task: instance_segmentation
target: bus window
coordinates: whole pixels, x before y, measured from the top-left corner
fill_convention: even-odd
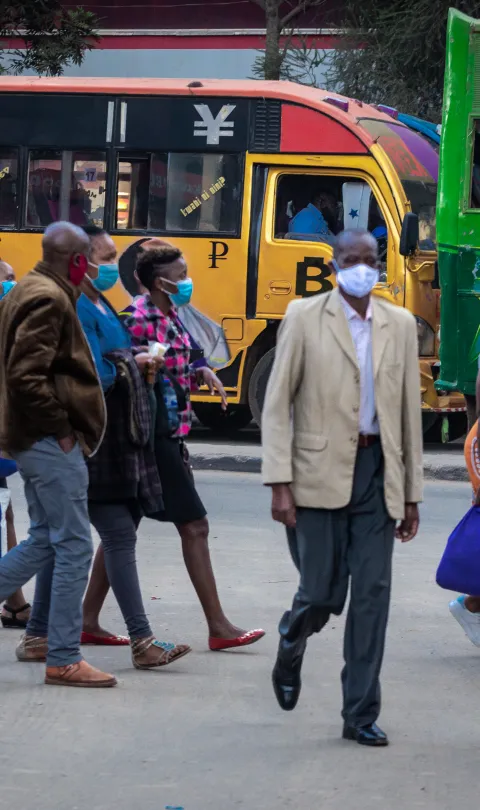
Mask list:
[[[150,159],[146,156],[119,160],[117,194],[117,204],[116,227],[122,230],[146,230],[148,220],[148,206]]]
[[[47,150],[32,150],[29,155],[28,176],[27,214],[26,219],[27,225],[34,227],[44,227],[52,222],[64,219],[80,226],[90,223],[103,226],[106,171],[106,161],[104,152],[87,153]]]
[[[238,230],[241,195],[241,156],[230,154],[226,155],[193,153],[154,153],[126,159],[123,155],[119,157],[116,228],[124,230],[164,231],[168,233],[186,232],[235,234]]]
[[[240,169],[241,165],[239,155],[195,154],[170,153],[168,159],[165,231],[192,231],[204,233],[235,233],[237,229],[241,191]]]
[[[480,209],[480,120],[476,119],[474,122],[475,126],[474,135],[472,167],[470,206],[473,209]]]
[[[358,178],[318,175],[283,174],[279,179],[276,198],[275,227],[275,238],[308,242],[322,242],[330,245],[334,244],[336,234],[345,229],[366,229],[372,232],[378,242],[381,265],[380,281],[386,282],[387,244],[387,227],[379,205],[368,184]]]
[[[104,153],[74,153],[71,177],[70,202],[69,220],[75,224],[83,225],[88,223],[103,227],[106,190],[106,162]]]
[[[419,218],[419,250],[436,250],[436,211],[438,160],[435,150],[420,136],[406,127],[394,122],[390,123],[371,119],[362,119],[362,124],[388,156],[398,175],[412,210]]]
[[[62,152],[53,150],[34,150],[29,153],[28,179],[27,214],[27,225],[35,227],[43,227],[59,219],[59,206],[62,163]]]
[[[10,227],[14,226],[16,222],[17,206],[17,188],[18,156],[16,150],[4,149],[0,149],[0,227]]]

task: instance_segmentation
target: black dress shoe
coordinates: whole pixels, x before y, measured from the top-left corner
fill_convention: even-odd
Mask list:
[[[275,694],[278,702],[281,708],[286,711],[290,711],[294,709],[298,701],[301,689],[301,679],[300,675],[301,667],[301,661],[292,667],[287,667],[278,657],[272,673],[272,681]]]
[[[357,728],[345,725],[344,725],[342,738],[355,741],[361,745],[381,747],[379,746],[386,746],[390,743],[387,736],[374,722],[373,724]]]

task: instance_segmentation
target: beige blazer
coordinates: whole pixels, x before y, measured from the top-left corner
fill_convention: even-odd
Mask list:
[[[265,484],[291,483],[297,507],[336,509],[347,505],[351,497],[357,447],[360,398],[360,375],[353,342],[338,290],[290,303],[279,331],[275,361],[268,385],[262,418],[263,480]],[[376,407],[385,462],[385,497],[388,511],[393,519],[403,519],[405,502],[421,502],[423,480],[421,406],[416,323],[414,317],[406,310],[373,296],[372,301],[372,349],[374,369]]]

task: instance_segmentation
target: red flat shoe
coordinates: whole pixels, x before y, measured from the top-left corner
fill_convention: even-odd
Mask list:
[[[127,646],[131,643],[128,637],[116,635],[100,636],[82,631],[80,643],[83,645],[116,646]]]
[[[257,629],[246,632],[242,635],[232,639],[226,639],[213,637],[209,637],[209,647],[211,651],[218,651],[250,645],[258,641],[265,635],[265,631],[262,629]]]

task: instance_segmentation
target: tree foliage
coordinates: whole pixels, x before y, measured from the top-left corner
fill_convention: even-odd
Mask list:
[[[266,39],[264,53],[260,54],[255,61],[253,68],[254,76],[269,80],[277,80],[284,78],[299,80],[297,73],[305,79],[304,83],[311,84],[313,75],[313,63],[318,57],[311,48],[307,48],[301,44],[292,44],[295,31],[295,23],[302,14],[307,10],[315,7],[319,8],[325,4],[325,0],[252,0],[255,4],[260,6],[265,13]]]
[[[437,122],[441,120],[448,8],[454,7],[473,17],[480,17],[480,0],[417,0],[361,0],[346,0],[342,26],[345,35],[340,47],[331,53],[327,65],[326,86],[348,96],[372,103],[386,103],[404,112]]]
[[[80,65],[84,58],[85,52],[95,46],[98,37],[95,31],[97,20],[94,14],[81,8],[67,9],[57,0],[29,0],[17,3],[0,0],[0,41],[4,48],[0,53],[0,72],[19,74],[26,70],[32,70],[41,75],[61,75],[66,65],[71,64]],[[8,50],[8,42],[13,39],[21,41],[21,46]]]

